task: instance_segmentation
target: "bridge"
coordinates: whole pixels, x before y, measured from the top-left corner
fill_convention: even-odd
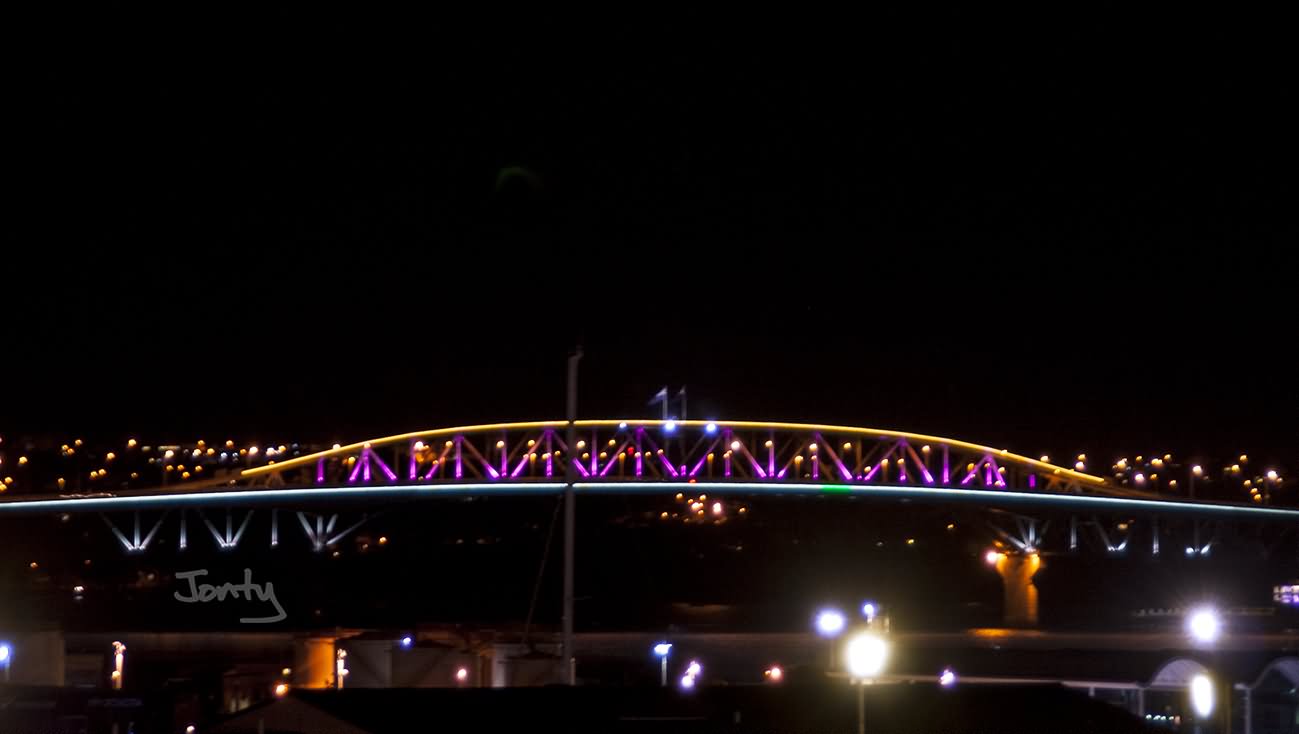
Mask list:
[[[385,501],[483,494],[557,494],[571,486],[577,495],[612,493],[769,496],[832,495],[869,500],[970,506],[993,513],[994,543],[1003,557],[1032,556],[1055,540],[1077,551],[1081,534],[1090,536],[1107,552],[1124,552],[1140,532],[1156,555],[1175,529],[1187,530],[1187,555],[1208,555],[1224,522],[1247,522],[1266,529],[1268,545],[1275,546],[1299,525],[1299,509],[1192,500],[1118,484],[1103,477],[989,446],[932,435],[849,426],[760,421],[607,419],[574,421],[570,447],[567,421],[534,421],[450,427],[385,436],[284,459],[278,454],[259,466],[238,467],[216,461],[211,452],[194,451],[192,469],[205,478],[139,489],[52,498],[28,495],[0,501],[0,515],[42,512],[101,512],[127,552],[144,551],[168,512],[174,511],[181,524],[181,548],[187,544],[186,511],[192,508],[221,548],[233,548],[242,540],[256,506],[271,507],[271,545],[279,545],[278,507],[308,508],[320,504],[359,506],[361,522],[341,524],[339,514],[313,515],[300,509],[295,516],[315,551],[324,551],[364,521],[365,511]],[[123,531],[107,516],[114,512],[131,512],[133,526]],[[225,509],[224,530],[202,512]],[[165,515],[142,525],[141,511],[160,511]],[[703,517],[709,509],[692,500],[689,511]]]

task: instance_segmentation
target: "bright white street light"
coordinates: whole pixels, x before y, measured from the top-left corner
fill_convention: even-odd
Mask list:
[[[673,644],[665,642],[661,642],[654,645],[653,650],[654,654],[660,658],[661,678],[661,686],[667,687],[667,679],[668,657]]]
[[[888,656],[888,644],[881,638],[871,633],[863,633],[855,636],[849,640],[845,650],[845,655],[848,671],[854,678],[863,679],[875,677],[883,670]]]
[[[826,609],[818,613],[815,623],[817,631],[821,636],[831,638],[836,637],[843,632],[846,622],[844,615],[840,611],[833,609]]]
[[[3,663],[9,661],[10,651],[10,647],[6,644],[0,644],[0,663]]]
[[[862,606],[861,610],[864,617],[869,621],[873,621],[878,611],[876,604],[872,602],[865,602]]]
[[[688,664],[686,674],[691,677],[696,677],[700,675],[702,668],[699,662],[693,660]]]
[[[1190,698],[1193,710],[1199,718],[1207,718],[1212,714],[1214,706],[1214,694],[1212,680],[1206,674],[1197,674],[1190,680]]]
[[[1216,641],[1221,633],[1221,620],[1215,609],[1205,607],[1192,611],[1187,621],[1187,627],[1190,634],[1195,641],[1205,644],[1210,644]]]

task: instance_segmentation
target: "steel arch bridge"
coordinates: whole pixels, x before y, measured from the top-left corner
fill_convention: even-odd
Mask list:
[[[146,551],[168,514],[179,518],[181,551],[188,545],[187,513],[223,550],[237,547],[253,516],[252,506],[269,506],[271,546],[278,546],[280,509],[291,510],[316,552],[332,546],[365,522],[375,505],[391,500],[501,494],[559,494],[571,484],[576,494],[691,493],[762,495],[828,494],[935,504],[965,504],[999,513],[1015,530],[992,529],[1013,549],[1028,553],[1041,546],[1050,523],[1025,514],[1058,509],[1069,513],[1069,549],[1079,546],[1079,530],[1093,529],[1105,551],[1123,552],[1135,525],[1118,517],[1147,516],[1153,553],[1159,554],[1160,516],[1187,516],[1196,536],[1187,553],[1207,554],[1210,545],[1199,542],[1200,524],[1238,520],[1280,526],[1282,536],[1299,526],[1299,509],[1188,501],[1113,484],[1104,478],[988,446],[931,435],[848,426],[753,421],[575,420],[573,446],[569,446],[567,421],[514,422],[442,428],[391,435],[242,469],[214,466],[211,478],[150,489],[53,499],[17,497],[0,501],[0,514],[54,512],[98,512],[128,553]],[[361,504],[360,521],[342,522],[338,513],[312,514],[306,506],[339,501]],[[122,528],[109,513],[134,513]],[[155,521],[142,518],[144,512],[161,512]]]
[[[857,427],[753,421],[576,420],[577,441],[571,448],[565,438],[567,421],[505,423],[445,428],[387,436],[244,470],[231,484],[250,487],[377,486],[412,483],[445,486],[460,483],[522,483],[565,479],[571,463],[577,482],[627,485],[630,490],[638,483],[725,482],[771,486],[811,484],[832,488],[843,485],[1019,490],[1134,497],[1148,494],[1111,485],[1099,477],[998,449],[935,436]]]

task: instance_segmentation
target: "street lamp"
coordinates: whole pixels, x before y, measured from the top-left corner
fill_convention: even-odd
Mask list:
[[[660,658],[661,664],[661,686],[666,688],[667,680],[668,658],[672,647],[672,643],[660,642],[653,647],[654,654]]]
[[[1187,619],[1187,629],[1192,638],[1197,642],[1206,645],[1214,643],[1220,637],[1222,624],[1218,612],[1210,607],[1202,607],[1191,612]]]
[[[5,682],[9,682],[10,678],[10,670],[12,655],[9,643],[0,643],[0,664],[4,669],[4,678]]]
[[[844,615],[836,609],[826,609],[818,612],[815,622],[817,632],[823,637],[832,639],[839,636],[843,632],[846,622]]]
[[[1191,679],[1189,687],[1189,695],[1192,709],[1198,719],[1207,719],[1212,715],[1214,708],[1214,694],[1212,678],[1205,674],[1197,674]],[[1196,732],[1199,732],[1199,721],[1196,725]]]
[[[882,672],[888,656],[888,645],[882,638],[874,634],[868,632],[858,634],[850,639],[845,649],[845,655],[848,671],[858,686],[858,734],[865,734],[864,690],[867,683]]]
[[[863,603],[861,610],[863,615],[866,619],[868,624],[873,623],[874,619],[878,612],[878,606],[873,602],[868,601],[868,602]]]

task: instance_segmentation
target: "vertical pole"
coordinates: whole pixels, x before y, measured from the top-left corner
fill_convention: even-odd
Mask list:
[[[1193,545],[1194,551],[1198,554],[1200,549],[1199,532],[1199,522],[1198,518],[1192,518],[1193,528]],[[1193,471],[1188,484],[1188,498],[1193,502],[1195,498],[1195,476]]]
[[[567,407],[567,445],[569,454],[566,462],[566,484],[564,498],[565,517],[564,528],[564,565],[561,657],[564,668],[564,682],[571,686],[576,684],[573,638],[575,530],[575,500],[574,485],[577,479],[576,426],[578,379],[578,366],[583,353],[579,346],[568,360]]]
[[[865,734],[864,699],[865,684],[859,682],[857,686],[858,693],[857,700],[857,730],[858,734]]]
[[[667,670],[668,666],[667,661],[667,655],[661,656],[661,687],[667,687]]]

